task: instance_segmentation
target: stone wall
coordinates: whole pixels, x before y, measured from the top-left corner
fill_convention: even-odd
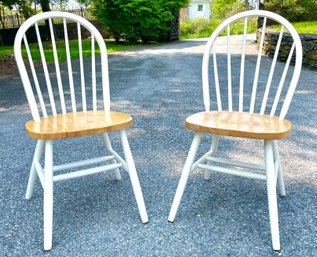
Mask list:
[[[303,66],[306,67],[317,70],[317,34],[300,34],[300,38],[302,43],[303,49]],[[271,57],[275,56],[274,55],[275,49],[279,36],[279,32],[272,31],[267,29],[265,35],[263,50],[264,53]],[[283,38],[281,43],[280,52],[278,56],[278,60],[282,61],[286,61],[290,49],[293,41],[289,33],[283,33]],[[260,41],[261,29],[259,29],[257,36],[258,42]],[[291,62],[294,63],[294,57]]]

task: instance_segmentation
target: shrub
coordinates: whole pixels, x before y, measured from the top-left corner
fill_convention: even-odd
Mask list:
[[[218,19],[222,20],[235,14],[243,11],[251,9],[251,7],[249,3],[249,1],[241,0],[215,0],[213,1],[212,12],[212,17]]]
[[[217,19],[205,20],[207,19],[199,19],[192,21],[180,22],[180,38],[183,39],[198,38],[209,37],[213,32],[219,25],[221,21]],[[244,23],[243,21],[239,21],[232,24],[231,23],[230,30],[230,34],[234,35],[238,34],[242,34],[244,30]],[[247,29],[247,33],[255,33],[257,29],[257,21],[254,17],[253,19],[249,19]],[[226,35],[226,30],[225,30],[219,35]]]
[[[124,39],[131,42],[135,42],[139,40],[145,41],[162,41],[166,38],[170,28],[170,23],[174,18],[173,11],[179,11],[179,9],[187,4],[188,0],[171,0],[167,1],[163,0],[92,0],[93,7],[92,10],[93,15],[109,27],[109,30],[113,35],[117,42],[121,39]]]
[[[278,13],[286,18],[291,21],[303,21],[312,20],[316,19],[317,15],[317,1],[315,0],[304,0],[306,1],[298,0],[286,0],[282,1],[278,0],[266,0],[264,3],[264,9],[267,10]]]
[[[211,35],[215,28],[219,25],[219,21],[215,20],[201,19],[197,19],[193,21],[188,21],[180,22],[180,39],[196,38],[207,37]]]

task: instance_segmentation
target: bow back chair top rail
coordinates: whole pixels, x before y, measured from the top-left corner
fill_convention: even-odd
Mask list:
[[[106,45],[100,33],[90,22],[79,16],[64,12],[45,12],[29,18],[20,28],[17,33],[14,46],[15,57],[33,119],[26,123],[26,131],[29,136],[38,140],[35,151],[29,178],[26,195],[27,199],[31,199],[37,176],[44,190],[44,250],[50,250],[52,246],[53,206],[53,182],[69,179],[112,170],[116,179],[121,180],[120,168],[126,170],[129,174],[142,222],[148,222],[148,218],[141,189],[126,134],[126,129],[132,125],[132,118],[129,114],[110,111],[110,99],[108,65]],[[84,136],[93,134],[101,134],[107,155],[90,159],[57,165],[53,165],[53,140]],[[112,147],[107,133],[113,131],[119,131],[125,158],[121,157]],[[69,38],[68,28],[72,25],[76,27],[78,43],[75,47],[79,54],[79,62],[72,60],[72,51],[73,47]],[[42,68],[36,68],[28,41],[29,37],[38,44],[38,53],[40,53]],[[66,49],[66,64],[59,61],[59,55],[58,46]],[[91,51],[91,58],[84,59],[83,44],[89,44]],[[72,168],[79,168],[79,170],[54,176],[53,172]],[[54,65],[48,65],[46,50],[52,52]],[[89,33],[90,37],[82,41],[82,32]],[[58,35],[56,26],[62,26],[62,35]],[[42,43],[44,36],[50,40],[49,44]],[[26,52],[27,62],[23,58],[23,46]],[[44,152],[44,167],[40,164]],[[98,67],[102,77],[97,76]],[[47,29],[41,30],[41,24]],[[61,41],[57,41],[57,37],[62,37]],[[84,167],[92,164],[96,167]],[[30,68],[28,72],[26,62]]]
[[[278,149],[277,141],[287,137],[291,131],[291,122],[284,119],[290,105],[299,77],[302,64],[302,48],[299,36],[293,26],[284,18],[274,13],[261,10],[241,12],[233,16],[221,23],[208,40],[203,57],[202,68],[203,99],[205,111],[194,114],[188,117],[185,122],[185,127],[194,131],[195,135],[186,160],[169,215],[168,220],[173,223],[190,173],[197,168],[205,169],[205,180],[209,179],[212,172],[218,172],[250,178],[265,180],[267,184],[267,190],[271,231],[273,250],[280,250],[276,186],[278,185],[280,194],[284,197],[285,191]],[[264,140],[264,162],[261,164],[217,157],[215,157],[220,137],[227,136],[249,139]],[[277,34],[278,38],[274,55],[270,58],[262,56],[267,25],[271,20],[280,25],[280,30]],[[249,34],[256,17],[263,24],[258,41],[258,54],[253,56],[247,55],[250,44]],[[195,162],[195,157],[203,133],[212,134],[212,143],[209,151]],[[238,50],[232,47],[233,38],[231,32],[235,22],[242,22],[244,29],[241,41],[239,41],[241,46]],[[285,44],[283,38],[287,31],[293,41],[292,46],[285,50],[289,56],[283,57],[281,49]],[[285,63],[278,62],[279,58],[285,58]],[[224,33],[225,37],[218,37]],[[295,66],[290,65],[292,60]]]

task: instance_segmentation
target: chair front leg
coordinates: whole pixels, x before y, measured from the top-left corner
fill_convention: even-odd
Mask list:
[[[147,224],[148,220],[148,217],[141,188],[136,170],[134,162],[130,148],[126,134],[125,130],[121,130],[120,133],[123,149],[126,161],[128,167],[128,171],[130,178],[133,190],[137,203],[142,222]]]
[[[109,138],[107,134],[105,132],[103,135],[102,133],[102,137],[104,144],[104,145],[109,154],[111,154],[111,152],[113,152],[112,146]],[[116,180],[121,180],[121,177],[119,168],[116,168],[114,171],[114,175]],[[114,159],[110,161],[114,164],[118,162]]]
[[[278,163],[278,169],[277,182],[279,190],[279,192],[281,196],[285,196],[286,194],[286,192],[284,182],[282,171],[280,159],[279,154],[277,143],[275,140],[273,143],[274,159],[274,161]]]
[[[172,205],[171,209],[169,214],[168,221],[173,222],[175,218],[177,211],[187,183],[189,175],[191,171],[192,165],[194,162],[195,158],[199,145],[202,135],[201,133],[196,133],[195,135],[188,154],[183,170],[181,176]]]
[[[278,221],[278,209],[277,205],[276,184],[276,174],[274,166],[274,155],[273,144],[274,144],[272,140],[265,140],[264,145],[265,151],[265,164],[266,174],[267,186],[268,202],[270,221],[271,230],[272,244],[274,250],[280,250],[279,226]]]
[[[31,168],[29,176],[29,178],[26,193],[25,197],[28,201],[31,198],[33,193],[37,176],[37,172],[35,166],[35,161],[40,162],[41,157],[43,153],[44,148],[44,144],[45,144],[44,140],[38,140],[37,143],[35,150],[35,151]]]
[[[220,138],[220,136],[214,135],[212,135],[212,141],[210,149],[211,153],[212,152],[210,156],[214,156],[216,153],[218,146]],[[213,171],[207,170],[205,172],[204,178],[205,180],[209,180],[210,178],[210,176],[212,172]],[[211,163],[208,160],[207,164]]]
[[[45,158],[44,181],[44,202],[43,206],[44,214],[44,250],[50,250],[52,247],[52,239],[53,217],[53,141],[48,139],[45,143]]]

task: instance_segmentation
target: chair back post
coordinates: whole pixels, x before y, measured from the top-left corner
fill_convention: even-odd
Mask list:
[[[27,41],[26,33],[30,27],[35,26],[43,68],[53,115],[57,115],[55,105],[54,98],[42,43],[38,26],[38,22],[45,20],[49,21],[49,32],[51,35],[51,39],[58,89],[60,96],[62,110],[62,114],[66,112],[60,71],[56,47],[55,37],[53,32],[52,19],[57,18],[63,19],[68,70],[69,74],[70,86],[70,90],[73,82],[70,56],[66,20],[72,21],[77,23],[78,38],[79,42],[81,82],[81,88],[83,103],[83,110],[86,111],[86,103],[84,75],[83,62],[83,56],[81,44],[81,32],[80,27],[82,26],[86,29],[91,32],[92,38],[92,50],[95,51],[94,42],[98,44],[100,51],[102,83],[103,99],[103,107],[105,111],[110,112],[110,100],[109,77],[107,51],[105,42],[99,31],[87,20],[77,15],[71,13],[55,11],[34,15],[22,24],[17,33],[14,44],[14,49],[15,57],[26,95],[31,111],[33,119],[37,122],[40,118],[40,114],[34,94],[28,72],[25,65],[22,54],[22,41],[24,42],[26,49],[35,86],[42,111],[42,115],[45,117],[47,116],[44,102],[41,93],[40,87]],[[95,86],[96,82],[96,78],[93,73],[92,83],[93,93],[93,110],[96,110],[97,103]],[[72,97],[73,112],[76,112],[76,103],[73,91],[71,93]],[[95,65],[95,52],[92,55],[92,65]],[[95,67],[93,67],[91,72],[95,72]]]
[[[280,96],[285,80],[293,52],[295,50],[295,60],[294,71],[287,90],[286,95],[280,110],[279,119],[284,119],[287,112],[298,82],[302,65],[302,47],[299,35],[291,23],[278,14],[262,10],[252,10],[236,14],[222,22],[216,29],[209,38],[204,52],[202,64],[202,77],[203,95],[205,110],[206,112],[210,111],[211,106],[209,82],[210,55],[213,55],[213,64],[216,66],[215,41],[222,31],[227,29],[227,51],[228,93],[228,107],[229,111],[232,111],[232,92],[233,82],[231,68],[232,62],[230,44],[230,24],[236,21],[244,19],[244,32],[242,42],[241,58],[240,69],[239,112],[243,112],[243,99],[245,72],[245,51],[247,27],[248,17],[264,17],[264,27],[261,36],[253,83],[249,112],[253,114],[254,110],[261,60],[261,55],[265,32],[264,33],[266,20],[270,19],[275,21],[282,25],[282,28],[278,42],[276,51],[278,52],[281,42],[280,41],[282,37],[284,28],[290,33],[293,39],[293,46],[290,52],[280,83],[279,88],[274,101],[276,105],[280,102]],[[264,96],[260,114],[263,115],[266,106],[267,96],[270,89],[276,61],[277,57],[277,53],[275,53],[269,76],[268,83]],[[218,71],[217,67],[213,67],[214,72],[216,92],[215,91],[218,111],[222,111]],[[276,106],[273,105],[270,115],[274,117],[276,110]]]

